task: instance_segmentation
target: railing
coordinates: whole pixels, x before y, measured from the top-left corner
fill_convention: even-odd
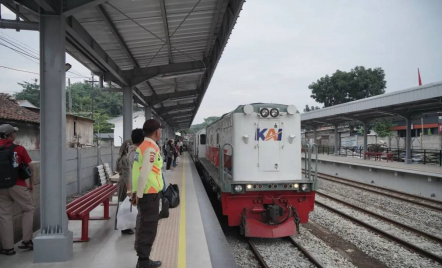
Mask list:
[[[442,150],[426,149],[412,149],[411,154],[412,162],[414,163],[428,165],[435,165],[442,166]],[[363,146],[355,146],[353,147],[338,147],[337,154],[338,156],[347,157],[364,158]],[[402,148],[382,148],[382,147],[375,150],[370,150],[370,148],[366,151],[370,152],[391,153],[393,154],[393,160],[399,162],[404,162],[406,151]],[[333,146],[318,145],[317,149],[319,154],[333,155],[335,151],[335,147]]]

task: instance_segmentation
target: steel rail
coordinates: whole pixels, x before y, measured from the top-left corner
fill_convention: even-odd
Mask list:
[[[386,188],[380,186],[372,185],[365,183],[351,180],[336,176],[320,173],[318,171],[318,175],[321,175],[330,177],[334,179],[339,180],[346,182],[358,184],[371,188],[377,189],[380,190],[387,191],[405,196],[406,196],[417,199],[422,201],[434,203],[438,205],[442,205],[442,201],[430,198],[420,196],[408,193],[402,192],[397,190]]]
[[[407,230],[430,239],[438,243],[442,243],[442,238],[435,236],[431,234],[402,223],[371,211],[365,209],[331,196],[327,194],[317,191],[316,194],[323,196],[335,202],[340,203],[344,205],[352,208],[361,212],[372,216]]]
[[[402,197],[388,193],[377,190],[367,188],[370,187],[375,187],[364,183],[356,182],[352,181],[348,182],[344,182],[345,179],[329,175],[318,173],[318,178],[326,180],[331,181],[342,184],[348,186],[374,193],[386,196],[403,201],[428,208],[441,212],[442,212],[442,206],[439,207],[424,203],[422,203],[416,200],[412,200]],[[439,204],[439,200],[430,200],[426,199],[413,195],[407,194],[400,192],[380,187],[378,188],[385,191],[389,191],[406,196],[409,196],[416,199],[420,199],[423,201],[431,202]],[[363,186],[353,185],[355,184],[365,185]]]
[[[309,261],[313,263],[316,267],[321,268],[325,268],[325,266],[323,265],[313,256],[302,246],[298,243],[291,237],[287,237],[290,242],[296,247],[306,256]]]
[[[245,239],[249,245],[253,253],[257,259],[261,266],[261,267],[265,268],[269,268],[269,267],[258,250],[253,243],[249,238],[245,238]]]
[[[371,225],[353,217],[333,208],[318,201],[315,201],[316,204],[321,206],[330,211],[361,226],[389,239],[411,250],[412,250],[421,255],[436,261],[442,264],[442,257],[428,251],[416,245],[410,243],[398,237],[377,228]]]

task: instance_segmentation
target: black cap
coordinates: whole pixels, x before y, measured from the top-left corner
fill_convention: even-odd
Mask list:
[[[150,120],[146,120],[143,126],[143,130],[146,136],[150,135],[156,131],[158,129],[163,127],[161,125],[157,120],[153,119],[148,119]]]

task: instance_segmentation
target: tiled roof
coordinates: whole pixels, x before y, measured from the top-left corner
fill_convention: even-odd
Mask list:
[[[35,123],[40,123],[40,117],[38,113],[35,113],[23,107],[19,106],[15,99],[8,94],[0,93],[0,119],[3,119],[19,121]]]

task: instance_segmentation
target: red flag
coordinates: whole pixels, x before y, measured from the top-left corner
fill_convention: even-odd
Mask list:
[[[422,82],[419,69],[418,67],[418,74],[419,86],[423,85],[422,84]]]

